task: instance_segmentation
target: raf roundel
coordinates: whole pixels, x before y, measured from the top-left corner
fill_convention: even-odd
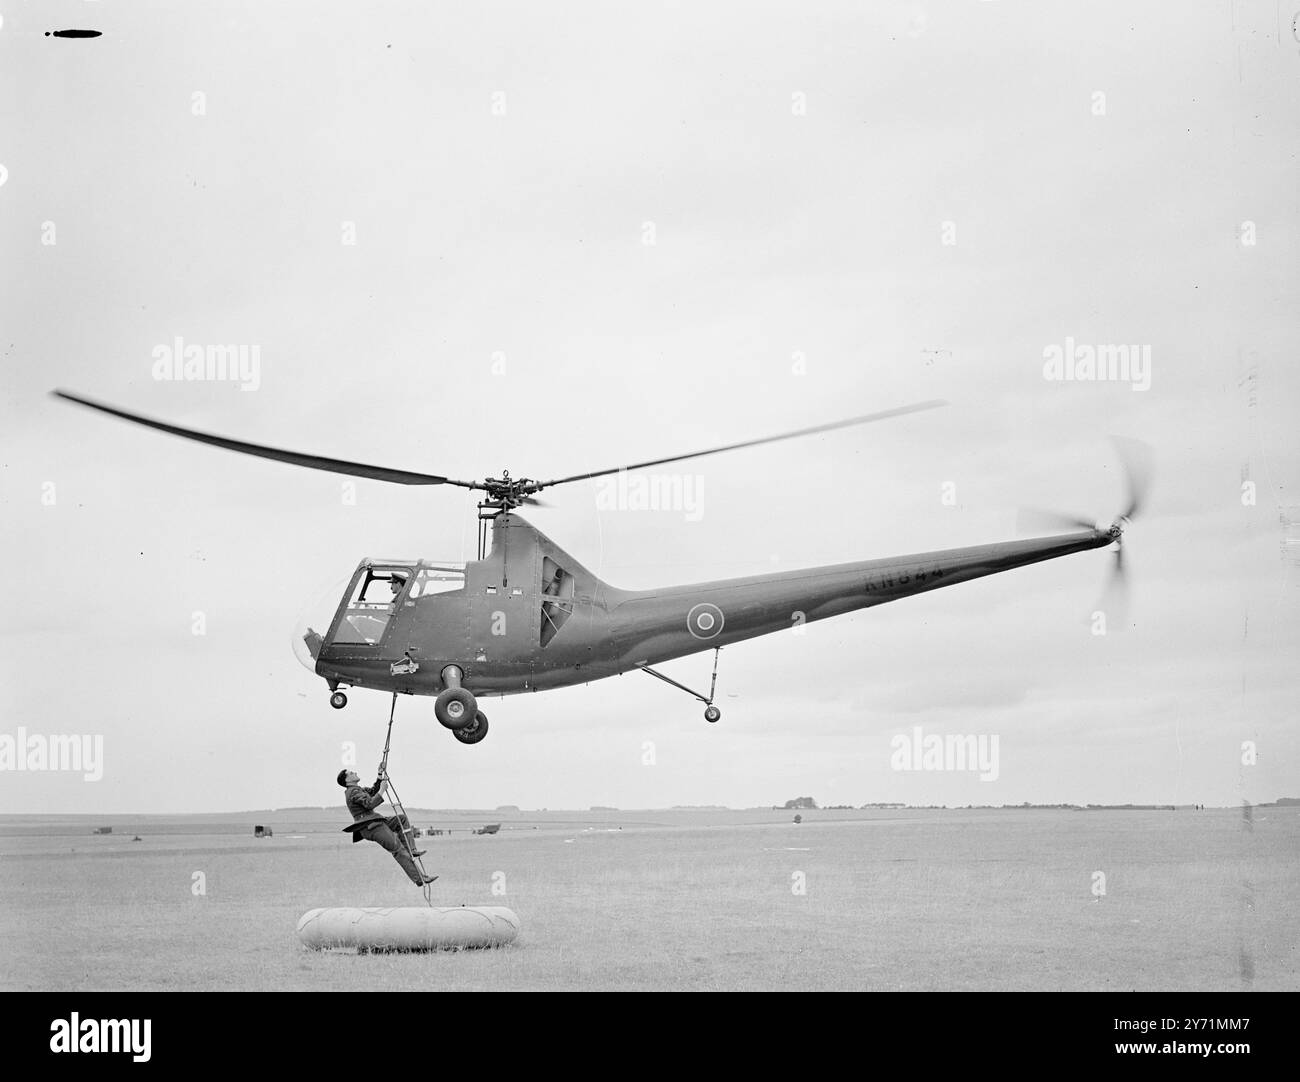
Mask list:
[[[710,603],[700,603],[691,608],[687,616],[687,628],[696,639],[707,640],[716,637],[722,630],[724,623],[724,616],[720,608]]]

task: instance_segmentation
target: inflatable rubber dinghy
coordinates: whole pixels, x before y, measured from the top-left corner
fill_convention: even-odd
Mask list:
[[[297,934],[304,946],[313,949],[354,948],[360,951],[421,951],[475,949],[504,946],[516,938],[520,925],[518,916],[509,908],[492,906],[441,908],[418,907],[370,908],[318,908],[305,913],[298,922]]]

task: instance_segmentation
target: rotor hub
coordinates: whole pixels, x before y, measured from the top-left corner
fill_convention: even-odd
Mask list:
[[[512,478],[507,470],[503,470],[501,478],[486,478],[478,485],[486,493],[488,501],[498,506],[503,510],[508,511],[528,501],[530,496],[543,486],[535,480],[526,478]]]

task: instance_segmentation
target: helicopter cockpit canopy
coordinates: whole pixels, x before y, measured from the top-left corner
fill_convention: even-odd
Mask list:
[[[330,645],[375,645],[380,642],[389,623],[401,602],[415,569],[410,567],[374,566],[362,566],[355,575],[344,607],[337,619],[326,642]]]
[[[313,673],[322,650],[334,646],[366,648],[379,645],[401,606],[416,604],[419,599],[463,589],[465,580],[465,564],[444,561],[366,561],[361,563],[347,581],[334,583],[319,591],[296,626],[293,641],[295,657]]]

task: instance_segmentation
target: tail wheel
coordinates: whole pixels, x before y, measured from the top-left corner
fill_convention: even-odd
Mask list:
[[[475,744],[484,739],[488,730],[488,719],[482,711],[476,711],[474,721],[469,725],[453,730],[454,737],[463,744]]]
[[[477,708],[475,696],[466,689],[457,687],[447,689],[438,695],[435,701],[435,714],[440,724],[449,729],[455,731],[473,724],[476,718]]]
[[[715,723],[720,719],[721,715],[720,709],[712,705],[706,707],[704,714],[705,722]]]

